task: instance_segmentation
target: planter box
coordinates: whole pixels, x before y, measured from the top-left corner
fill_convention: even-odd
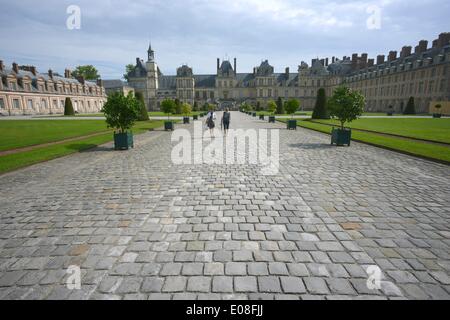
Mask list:
[[[260,120],[264,120],[265,119],[264,115],[260,115],[259,118]]]
[[[164,123],[165,129],[166,131],[170,131],[168,130],[173,131],[174,129],[174,123],[171,121],[167,121]]]
[[[387,115],[389,116],[393,116],[393,112],[388,112]]]
[[[288,120],[287,123],[287,130],[297,130],[297,120]]]
[[[114,133],[114,146],[115,150],[127,150],[131,147],[132,148],[134,148],[134,143],[133,136],[132,132],[127,132],[125,133]]]
[[[188,117],[183,117],[183,124],[189,124],[190,122],[190,118]]]
[[[276,122],[275,116],[269,116],[269,123],[275,123],[275,120]]]
[[[253,114],[253,117],[256,117],[257,115],[257,113],[255,111]]]
[[[338,146],[342,146],[346,145],[350,146],[351,142],[351,130],[349,129],[343,129],[345,130],[333,128],[332,132],[331,143],[332,145],[335,144]]]
[[[433,114],[433,118],[440,118],[443,116],[440,114]]]
[[[198,120],[199,116],[198,118],[198,115],[194,115],[193,118],[193,120]]]

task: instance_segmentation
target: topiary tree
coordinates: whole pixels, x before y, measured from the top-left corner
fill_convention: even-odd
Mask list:
[[[127,130],[131,129],[138,118],[140,107],[140,103],[131,92],[126,96],[121,92],[114,92],[109,96],[107,101],[103,107],[101,111],[105,114],[106,121],[108,128],[113,128],[121,133],[125,133]]]
[[[442,105],[441,104],[437,104],[436,106],[435,104],[435,108],[438,112],[439,115],[441,113],[439,112],[442,107]]]
[[[324,88],[320,88],[318,91],[316,101],[315,107],[312,115],[312,119],[329,119],[329,115],[327,110],[326,99],[326,93]]]
[[[170,119],[170,114],[174,113],[175,109],[175,102],[171,99],[166,99],[161,102],[161,110],[168,115],[168,119]]]
[[[208,103],[204,103],[203,106],[202,110],[203,109],[202,111],[209,111],[209,104]]]
[[[74,116],[75,114],[75,112],[72,103],[71,99],[68,97],[67,96],[65,100],[64,111],[64,115],[67,116]]]
[[[143,94],[140,92],[135,92],[135,96],[138,101],[139,101],[140,105],[140,107],[138,121],[148,121],[149,119],[149,117],[147,109],[145,103]]]
[[[415,115],[416,113],[415,108],[415,104],[414,97],[410,97],[406,107],[403,113],[406,115]]]
[[[190,104],[186,103],[185,102],[182,106],[182,113],[187,117],[189,116],[192,111],[192,108]]]
[[[257,112],[261,111],[261,105],[260,101],[257,101],[256,106],[256,111],[259,111]]]
[[[267,111],[272,114],[274,114],[277,109],[277,105],[272,99],[270,102],[269,100],[267,107]]]
[[[199,107],[197,101],[194,101],[194,102],[193,106],[192,111],[196,112],[199,111]]]
[[[285,114],[284,106],[283,101],[281,97],[280,96],[277,100],[276,106],[277,104],[276,113],[279,114]]]
[[[300,102],[296,99],[289,99],[285,104],[285,108],[286,112],[292,116],[293,119],[294,115],[299,108],[300,106]]]
[[[356,119],[363,114],[364,110],[365,103],[365,99],[363,95],[357,91],[353,91],[346,87],[342,86],[335,90],[333,96],[329,99],[328,104],[328,108],[330,111],[330,115],[337,118],[341,124],[341,129],[344,130],[344,126],[346,122],[351,122]]]

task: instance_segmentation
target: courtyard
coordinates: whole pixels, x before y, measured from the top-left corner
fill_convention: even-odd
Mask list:
[[[258,165],[173,165],[171,159],[171,134],[163,131],[146,132],[136,137],[135,149],[125,152],[113,152],[111,143],[99,147],[2,175],[0,181],[0,299],[293,299],[450,299],[450,216],[450,170],[448,166],[357,143],[348,148],[331,147],[328,135],[300,128],[296,131],[287,131],[282,123],[270,124],[241,113],[233,112],[232,128],[280,129],[280,172],[274,176],[261,175]],[[81,289],[68,289],[68,267],[81,267]],[[379,270],[380,280],[378,289],[368,285],[368,279],[376,275]],[[194,130],[192,124],[176,127]]]

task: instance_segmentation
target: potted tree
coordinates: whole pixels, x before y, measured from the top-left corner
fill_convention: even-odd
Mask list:
[[[393,110],[393,106],[391,105],[390,104],[389,109],[387,113],[388,116],[393,116],[394,111]]]
[[[131,129],[134,124],[138,119],[140,107],[140,104],[131,91],[126,97],[120,92],[115,92],[109,96],[107,101],[101,110],[105,116],[108,128],[114,128],[114,140],[115,150],[127,150],[131,147],[134,148],[133,135]]]
[[[147,121],[149,120],[149,116],[144,100],[145,102],[143,94],[140,92],[136,92],[135,95],[136,99],[139,101],[140,105],[140,107],[138,121]]]
[[[171,99],[166,99],[161,102],[161,110],[168,115],[168,121],[165,121],[165,125],[164,123],[165,129],[166,131],[171,130],[173,131],[174,129],[174,124],[171,120],[170,122],[170,114],[174,113],[175,109],[175,102]]]
[[[435,104],[435,108],[438,112],[439,113],[434,113],[433,116],[433,118],[441,118],[442,116],[443,115],[439,112],[442,107],[442,105],[441,104],[437,104],[436,106]]]
[[[338,119],[341,125],[340,128],[333,128],[331,144],[335,144],[339,146],[346,145],[350,146],[351,138],[351,129],[347,129],[344,127],[345,123],[354,121],[361,116],[364,110],[365,103],[365,99],[363,95],[356,91],[352,91],[346,87],[338,87],[335,91],[332,97],[328,102],[328,106],[331,116]]]
[[[186,103],[185,102],[182,106],[182,111],[185,116],[184,115],[183,122],[184,124],[188,124],[190,123],[190,119],[189,116],[192,111],[192,108],[190,104]]]
[[[291,99],[286,102],[285,107],[286,112],[292,116],[292,119],[288,120],[287,125],[287,129],[290,130],[297,130],[297,120],[293,119],[296,112],[299,109],[300,105],[299,101],[296,99]]]
[[[269,123],[275,123],[275,111],[277,110],[277,106],[275,102],[273,101],[269,101],[267,108],[267,110],[271,115],[269,117]]]

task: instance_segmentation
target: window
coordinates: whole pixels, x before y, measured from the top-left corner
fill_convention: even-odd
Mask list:
[[[57,100],[53,100],[53,107],[56,108],[58,107],[57,102]]]
[[[13,99],[13,107],[17,109],[20,109],[20,103],[19,99]]]
[[[34,100],[30,99],[28,100],[27,101],[27,105],[29,109],[33,109],[33,101]]]
[[[41,104],[41,105],[43,108],[47,108],[47,104],[45,99],[42,99]]]
[[[272,97],[272,89],[268,89],[268,97]]]
[[[17,90],[17,84],[14,82],[9,83],[11,84],[11,89],[15,91]]]
[[[64,100],[60,100],[60,108],[64,108],[65,104]]]
[[[0,109],[5,109],[5,106],[3,98],[0,98]]]
[[[214,99],[214,91],[211,91],[210,94],[210,99]]]

